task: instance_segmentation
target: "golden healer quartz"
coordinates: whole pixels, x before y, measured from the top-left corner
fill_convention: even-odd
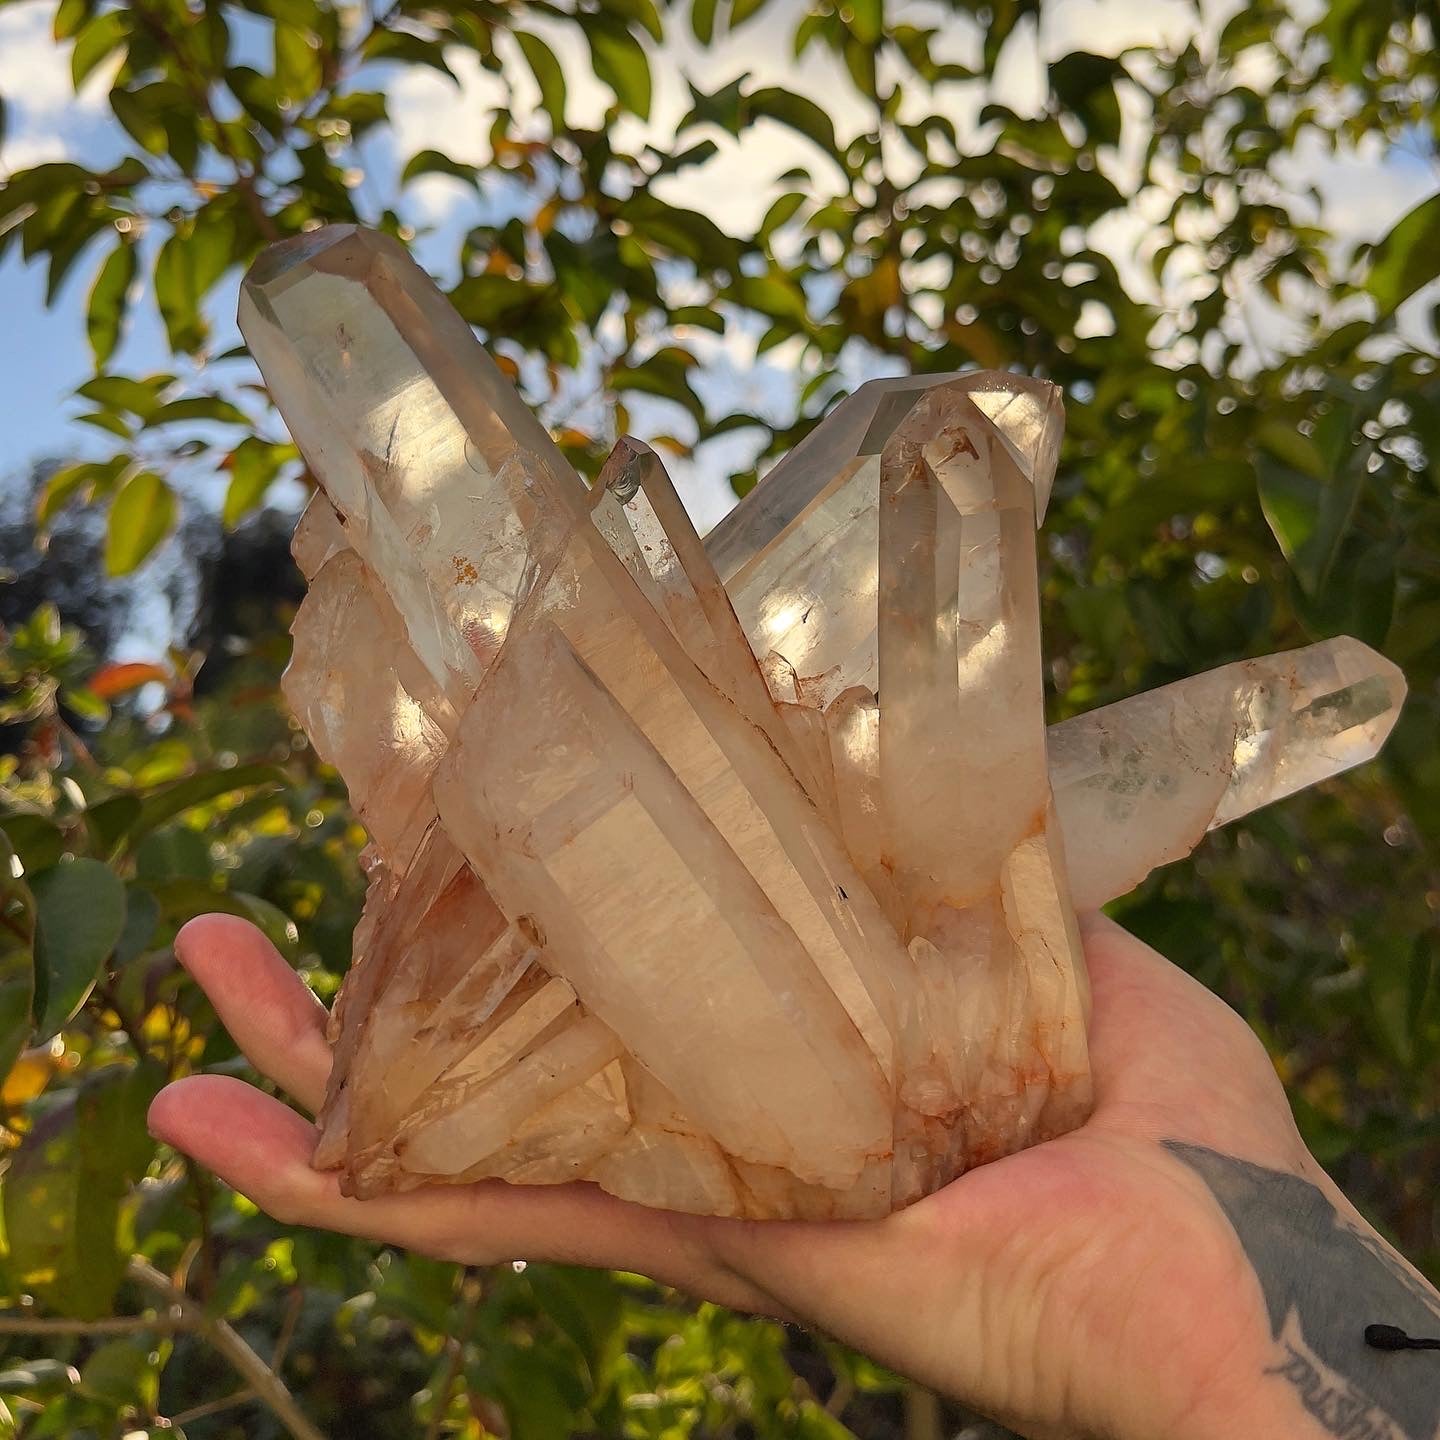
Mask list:
[[[1056,466],[1064,412],[1054,385],[994,371],[869,383],[839,405],[702,543],[655,452],[622,438],[593,488],[577,476],[468,328],[397,241],[339,226],[272,246],[245,280],[240,317],[245,337],[320,488],[297,528],[293,552],[308,582],[284,690],[319,753],[339,769],[371,838],[368,896],[330,1033],[335,1057],[316,1156],[356,1196],[489,1177],[539,1185],[583,1179],[648,1206],[744,1217],[872,1218],[906,1205],[974,1166],[1074,1128],[1088,1115],[1087,981],[1075,919],[1191,849],[1208,829],[1373,756],[1392,725],[1405,689],[1396,667],[1349,638],[1225,667],[1044,729],[1035,537]]]

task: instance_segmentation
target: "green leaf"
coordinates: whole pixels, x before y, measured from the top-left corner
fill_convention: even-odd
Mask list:
[[[347,94],[333,97],[321,113],[320,118],[340,120],[348,124],[353,138],[363,136],[367,131],[388,118],[388,106],[384,93],[369,91],[352,91]]]
[[[94,478],[94,473],[97,468],[91,461],[56,470],[45,482],[37,498],[36,513],[37,522],[42,525],[46,524],[63,509],[70,499]]]
[[[655,0],[600,0],[600,8],[626,20],[638,23],[658,43],[664,40],[663,26]]]
[[[172,350],[190,352],[200,349],[208,337],[208,328],[201,309],[204,299],[232,263],[239,258],[236,250],[237,234],[234,215],[228,207],[228,196],[221,196],[204,207],[191,220],[178,226],[157,254],[154,272],[155,298],[165,324],[168,339]]]
[[[1268,421],[1261,424],[1256,431],[1256,441],[1264,451],[1292,468],[1316,479],[1323,479],[1326,474],[1326,461],[1314,439],[1284,421]]]
[[[113,964],[117,971],[146,951],[155,937],[161,914],[159,902],[149,890],[137,884],[127,886],[126,923],[114,951]]]
[[[446,174],[473,184],[479,172],[475,166],[457,161],[435,149],[425,149],[416,153],[407,163],[402,173],[402,183],[406,183],[417,176],[432,173]]]
[[[527,1273],[531,1288],[547,1317],[576,1345],[593,1374],[603,1373],[608,1359],[622,1341],[622,1306],[620,1292],[604,1274],[572,1267],[544,1265],[531,1268]]]
[[[1149,653],[1166,665],[1185,666],[1190,654],[1190,645],[1183,617],[1179,614],[1167,593],[1156,582],[1137,580],[1126,586],[1125,596],[1131,618]]]
[[[718,146],[711,140],[705,139],[680,151],[666,155],[654,171],[655,175],[673,174],[691,166],[703,164],[718,153]]]
[[[1440,275],[1440,193],[1423,201],[1406,215],[1373,250],[1367,288],[1377,301],[1382,315],[1389,315],[1410,296]]]
[[[208,421],[217,423],[248,426],[251,420],[233,403],[219,396],[204,395],[179,398],[160,406],[146,422],[146,428],[152,428],[171,423],[191,421]]]
[[[231,897],[244,915],[259,929],[282,955],[293,956],[297,933],[294,923],[285,912],[271,902],[255,895],[237,891]]]
[[[1287,447],[1294,458],[1321,469],[1320,477],[1264,455],[1257,458],[1256,473],[1262,513],[1303,591],[1316,597],[1331,578],[1339,552],[1349,533],[1367,480],[1361,453],[1347,454],[1338,473],[1325,474],[1323,456],[1310,437],[1297,436],[1308,448]]]
[[[610,23],[591,22],[586,29],[596,76],[613,90],[622,106],[643,119],[649,119],[652,90],[650,67],[643,47],[624,27]]]
[[[884,27],[883,0],[851,0],[849,7],[851,32],[861,44],[874,47],[880,42]],[[744,17],[739,14],[740,7],[744,0],[736,0],[735,14],[732,18],[732,25],[738,26]],[[750,8],[758,10],[758,2]]]
[[[35,903],[35,1007],[38,1044],[48,1040],[69,1022],[84,1002],[121,935],[125,921],[125,893],[123,883],[103,862],[91,859],[76,859],[41,872],[30,879]]]
[[[77,32],[71,58],[72,87],[78,92],[88,76],[128,39],[132,17],[124,7],[103,12],[83,24]]]
[[[25,1394],[36,1392],[53,1398],[63,1395],[74,1382],[74,1370],[68,1363],[48,1358],[39,1358],[22,1361],[0,1372],[0,1395]]]
[[[1077,50],[1053,62],[1049,68],[1049,83],[1062,104],[1082,119],[1093,143],[1119,144],[1122,119],[1114,84],[1128,76],[1124,66],[1118,59]]]
[[[146,834],[189,809],[233,791],[261,786],[284,786],[289,783],[284,771],[276,766],[260,763],[199,771],[157,791],[143,799],[141,813],[133,828],[136,834]]]
[[[133,438],[133,430],[129,423],[119,416],[111,412],[99,411],[75,416],[77,422],[87,424],[127,440]]]
[[[366,37],[361,49],[362,57],[374,61],[393,61],[423,65],[438,70],[453,81],[457,78],[445,58],[442,44],[411,33],[377,27]]]
[[[87,462],[55,472],[45,484],[38,498],[36,513],[37,523],[47,525],[73,497],[83,491],[93,496],[101,496],[108,493],[128,466],[128,457],[120,454],[105,462]]]
[[[245,437],[224,463],[232,474],[223,505],[223,525],[232,529],[257,506],[285,463],[297,456],[294,446],[272,444],[253,436]]]
[[[804,293],[794,281],[779,275],[739,276],[730,291],[730,297],[740,304],[776,320],[789,320],[803,326],[809,321]]]
[[[57,42],[74,37],[77,32],[94,11],[97,0],[61,0],[55,11],[52,28],[53,37]]]
[[[182,824],[166,826],[144,837],[135,852],[135,869],[138,879],[151,884],[167,884],[178,879],[202,882],[207,892],[213,895],[211,884],[215,869],[206,840],[198,831]]]
[[[141,801],[133,795],[120,793],[88,808],[84,816],[87,828],[92,837],[96,851],[108,856],[139,817]]]
[[[87,330],[96,369],[102,371],[114,351],[121,331],[129,288],[135,275],[136,251],[132,244],[121,240],[111,251],[98,273],[90,294],[87,307]]]
[[[34,1028],[33,897],[23,877],[14,874],[13,859],[15,852],[4,832],[0,832],[0,915],[4,916],[9,928],[6,948],[0,951],[0,1077],[7,1075],[29,1041]],[[20,944],[11,942],[12,935]]]
[[[780,196],[768,209],[763,219],[757,236],[762,242],[767,239],[779,228],[789,221],[803,205],[807,197],[801,192],[792,192]]]
[[[558,133],[565,129],[566,85],[563,70],[552,49],[538,35],[516,30],[514,34],[540,90],[542,106],[551,117],[553,132]]]
[[[83,191],[83,187],[93,179],[88,171],[71,162],[50,162],[13,174],[0,189],[0,221],[19,215],[31,206],[36,207],[56,197]]]
[[[128,1407],[150,1410],[158,1398],[159,1376],[150,1359],[152,1344],[127,1338],[104,1342],[89,1355],[81,1369],[79,1387],[81,1392],[109,1407],[122,1410]]]
[[[116,118],[129,135],[146,151],[157,156],[167,153],[169,134],[161,116],[138,95],[117,85],[110,93],[110,106]]]
[[[717,333],[723,333],[725,328],[724,318],[711,307],[697,306],[680,306],[670,312],[669,320],[672,326],[693,325]]]
[[[140,471],[125,482],[111,505],[105,545],[105,560],[107,572],[114,577],[129,574],[139,566],[170,531],[175,521],[176,507],[174,494],[161,476],[149,471]]]
[[[631,367],[618,367],[611,372],[610,383],[612,389],[618,392],[634,390],[675,401],[683,406],[700,424],[704,423],[705,412],[703,403],[691,386],[688,376],[696,361],[687,353],[671,347],[657,353]]]
[[[322,65],[317,38],[311,31],[294,24],[278,20],[274,27],[274,75],[279,92],[293,104],[307,101],[319,87],[322,79]]]
[[[691,28],[694,35],[702,44],[708,46],[713,40],[718,0],[692,0],[690,15]]]
[[[803,96],[777,88],[765,88],[748,98],[752,114],[757,118],[768,117],[795,130],[810,139],[831,156],[836,155],[838,150],[832,120],[820,106]]]
[[[158,374],[141,381],[122,376],[97,376],[78,387],[76,395],[113,409],[129,412],[142,421],[148,419],[160,405],[160,396],[174,381],[174,375]]]
[[[42,1116],[15,1153],[3,1187],[3,1212],[9,1251],[7,1265],[14,1282],[37,1295],[47,1307],[77,1319],[92,1320],[110,1311],[128,1258],[119,1243],[120,1200],[146,1169],[155,1148],[145,1128],[145,1111],[164,1078],[157,1066],[109,1067],[90,1077],[82,1089]]]
[[[1345,633],[1376,648],[1384,648],[1394,619],[1398,576],[1396,539],[1376,541],[1352,532],[1342,541],[1330,569],[1312,594],[1299,585],[1292,598],[1302,623],[1316,639]]]
[[[20,813],[0,816],[0,829],[14,854],[18,857],[27,873],[33,873],[56,864],[65,851],[65,837],[59,826],[45,816]]]

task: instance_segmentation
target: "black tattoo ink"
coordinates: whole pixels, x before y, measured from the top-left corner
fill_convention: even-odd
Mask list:
[[[1368,1397],[1358,1392],[1347,1381],[1327,1375],[1317,1363],[1300,1348],[1287,1344],[1284,1348],[1284,1357],[1279,1364],[1266,1369],[1264,1373],[1285,1379],[1293,1386],[1305,1410],[1322,1425],[1328,1433],[1344,1440],[1402,1440],[1401,1432],[1396,1430],[1385,1414],[1377,1410]]]
[[[1343,1220],[1321,1190],[1306,1180],[1193,1145],[1166,1140],[1163,1146],[1201,1177],[1228,1218],[1259,1281],[1275,1340],[1281,1345],[1280,1362],[1266,1372],[1290,1383],[1307,1412],[1336,1440],[1440,1440],[1440,1369],[1429,1356],[1384,1351],[1367,1343],[1366,1324],[1384,1316],[1388,1327],[1402,1334],[1433,1332],[1440,1323],[1440,1297],[1416,1280],[1382,1245]]]
[[[1374,1348],[1387,1351],[1410,1350],[1440,1350],[1440,1339],[1412,1337],[1398,1327],[1381,1323],[1373,1323],[1365,1327],[1364,1335],[1366,1343]]]

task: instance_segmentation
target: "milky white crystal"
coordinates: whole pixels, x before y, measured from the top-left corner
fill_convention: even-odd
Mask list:
[[[372,841],[354,964],[331,1019],[334,1065],[315,1160],[362,1197],[431,1182],[589,1180],[622,1197],[701,1214],[867,1218],[906,1205],[975,1165],[1076,1127],[1088,1114],[1087,985],[1075,918],[1192,848],[1206,830],[1374,755],[1404,696],[1398,670],[1348,638],[1213,671],[1044,729],[1035,549],[1064,426],[1059,392],[1047,383],[995,372],[873,382],[839,405],[702,544],[655,452],[623,438],[594,488],[583,484],[444,298],[393,239],[340,226],[271,247],[246,278],[242,330],[320,487],[297,529],[293,552],[308,582],[285,692],[320,753],[339,768]]]

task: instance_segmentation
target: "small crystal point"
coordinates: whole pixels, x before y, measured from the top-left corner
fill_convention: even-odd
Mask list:
[[[297,528],[293,553],[311,588],[297,615],[285,693],[372,835],[354,962],[331,1017],[332,1067],[314,1159],[358,1197],[492,1177],[529,1185],[585,1179],[630,1200],[704,1214],[821,1219],[883,1216],[970,1168],[1076,1127],[1089,1112],[1088,987],[1074,916],[1191,849],[1207,829],[1371,756],[1387,734],[1404,689],[1395,667],[1348,639],[1214,671],[1044,730],[1034,532],[1053,478],[1063,413],[1048,383],[989,373],[874,382],[840,405],[702,545],[655,451],[626,437],[588,490],[444,299],[395,240],[335,226],[267,250],[244,283],[241,325],[320,487]]]

